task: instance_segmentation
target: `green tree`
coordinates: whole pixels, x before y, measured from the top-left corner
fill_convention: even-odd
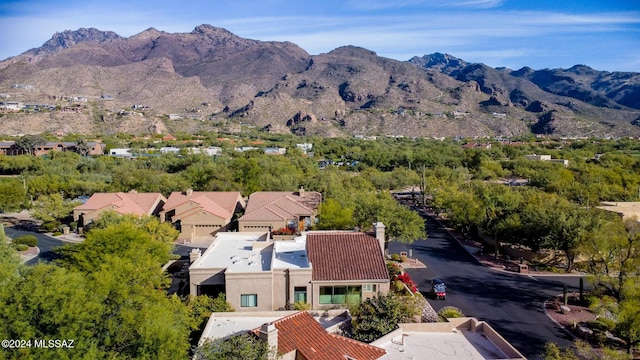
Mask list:
[[[389,333],[397,328],[399,323],[403,323],[414,322],[414,316],[421,314],[423,297],[408,297],[394,294],[392,291],[386,294],[379,293],[374,297],[367,299],[352,309],[352,331],[354,339],[365,342],[371,342]]]
[[[39,135],[25,135],[15,141],[15,146],[23,151],[27,154],[33,155],[36,147],[42,145],[46,144],[46,139]]]
[[[54,222],[59,221],[69,216],[74,208],[80,204],[79,202],[65,200],[61,194],[55,193],[50,195],[41,195],[34,203],[34,207],[32,212],[33,216],[45,222]]]
[[[243,334],[230,337],[226,339],[207,340],[195,350],[195,358],[199,360],[266,360],[275,358],[278,349],[269,349],[267,343],[247,334]]]
[[[0,178],[0,210],[7,212],[16,211],[20,210],[26,202],[26,190],[23,182],[19,179],[14,179]]]
[[[353,212],[354,211],[353,207],[347,206],[341,206],[337,200],[333,199],[326,199],[321,205],[319,209],[319,220],[317,224],[317,229],[353,229],[354,225]]]
[[[356,203],[353,216],[357,226],[364,230],[371,229],[374,222],[383,222],[386,227],[386,235],[388,239],[406,243],[410,243],[418,239],[423,239],[427,237],[425,229],[424,221],[417,213],[406,208],[394,200],[388,192],[363,192],[358,194],[355,200]]]
[[[126,259],[130,263],[135,264],[139,269],[130,269],[135,277],[145,277],[144,281],[156,288],[162,288],[167,283],[167,278],[161,267],[172,258],[173,242],[177,237],[177,231],[169,223],[161,223],[156,218],[148,217],[137,218],[133,216],[121,216],[106,213],[98,220],[95,227],[88,231],[85,241],[81,243],[62,246],[56,250],[62,257],[59,262],[64,266],[86,272],[96,272],[111,261],[115,262],[119,259]]]

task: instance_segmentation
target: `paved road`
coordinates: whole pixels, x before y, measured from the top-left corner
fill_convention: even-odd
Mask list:
[[[38,240],[38,247],[40,248],[40,252],[39,256],[26,262],[26,264],[31,265],[38,263],[40,261],[44,261],[48,262],[60,257],[52,251],[55,248],[64,245],[65,242],[42,233],[41,233],[18,229],[14,227],[5,227],[5,232],[8,237],[15,238],[24,235],[35,235]]]
[[[544,301],[552,295],[562,293],[564,282],[568,285],[570,290],[577,291],[579,281],[578,277],[562,276],[534,277],[505,273],[493,270],[481,265],[470,255],[433,219],[427,218],[428,239],[417,241],[410,245],[395,243],[388,244],[390,253],[412,250],[413,256],[425,264],[428,269],[411,269],[407,270],[424,294],[428,293],[430,280],[436,277],[442,278],[447,285],[447,297],[445,301],[428,299],[436,311],[445,306],[450,305],[460,308],[465,314],[486,321],[529,359],[539,359],[545,343],[551,340],[563,347],[572,345],[572,338],[547,317],[543,308]]]
[[[40,252],[39,256],[26,262],[26,264],[33,265],[41,261],[49,262],[60,257],[54,252],[54,249],[68,243],[42,233],[16,229],[15,227],[5,227],[5,232],[8,237],[15,238],[24,235],[35,235],[38,239],[38,247],[40,248]],[[179,255],[184,258],[188,258],[190,253],[194,246],[176,245],[174,250],[174,254]],[[204,247],[199,247],[203,253],[207,249]]]

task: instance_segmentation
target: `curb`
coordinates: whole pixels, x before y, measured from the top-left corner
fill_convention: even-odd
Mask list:
[[[542,307],[545,315],[557,326],[570,336],[572,340],[578,339],[577,338],[577,336],[570,331],[564,327],[551,316],[550,316],[546,306],[547,304],[553,297],[544,301]]]
[[[25,263],[38,257],[40,253],[40,248],[36,246],[36,254],[34,255],[21,255],[22,261],[22,263]]]
[[[457,236],[456,237],[449,228],[443,225],[441,221],[432,213],[425,211],[425,213],[439,224],[447,233],[450,236],[455,240],[457,244],[463,248],[477,263],[493,271],[499,272],[501,273],[521,276],[534,277],[543,277],[566,276],[573,276],[582,277],[587,275],[577,274],[567,274],[545,273],[530,273],[532,272],[522,273],[510,271],[485,264],[472,253],[465,245],[461,243]]]

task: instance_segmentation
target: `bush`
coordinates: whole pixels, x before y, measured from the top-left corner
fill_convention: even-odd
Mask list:
[[[584,302],[585,300],[586,305],[589,309],[593,311],[594,310],[600,305],[601,301],[599,297],[593,295],[589,295],[584,297]]]
[[[311,304],[302,301],[298,301],[293,304],[294,311],[295,310],[310,310],[311,308]]]
[[[56,231],[51,234],[54,236],[59,236],[63,234],[63,233],[59,231]]]
[[[401,255],[400,257],[400,261],[404,263],[408,261],[408,257],[405,255]]]
[[[402,269],[400,265],[392,261],[386,261],[387,269],[391,278],[402,273]]]
[[[611,331],[616,327],[616,322],[613,320],[608,318],[602,317],[598,317],[596,320],[604,325],[606,330]]]
[[[23,244],[27,246],[28,247],[33,247],[37,246],[37,237],[33,235],[24,235],[14,239],[13,242],[15,244]]]
[[[392,254],[391,257],[392,260],[396,262],[400,262],[400,255],[398,254]]]
[[[608,330],[608,325],[596,319],[597,320],[590,320],[586,322],[586,326],[590,329],[594,331],[594,333],[599,332],[603,332]]]
[[[446,319],[451,318],[457,318],[464,317],[464,313],[459,309],[455,307],[451,306],[445,306],[438,311],[438,316],[441,320],[442,321],[446,321]]]
[[[18,251],[24,251],[28,250],[29,247],[27,245],[23,244],[14,244],[14,248]]]
[[[69,225],[71,231],[74,232],[77,230],[78,224],[77,222],[71,222]]]
[[[48,232],[52,232],[56,230],[60,224],[61,223],[55,222],[46,222],[48,223],[44,223],[43,226],[46,230]]]

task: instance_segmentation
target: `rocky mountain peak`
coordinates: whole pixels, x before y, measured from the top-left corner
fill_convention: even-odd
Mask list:
[[[146,40],[155,39],[162,35],[163,33],[164,32],[158,30],[153,27],[151,27],[137,34],[132,36],[130,39]]]
[[[67,30],[60,32],[56,32],[51,39],[44,43],[42,47],[38,49],[38,52],[43,52],[50,53],[62,49],[68,48],[79,43],[86,42],[103,42],[109,40],[122,39],[122,37],[114,32],[110,31],[102,31],[95,28],[81,28],[75,31]]]
[[[419,67],[424,68],[434,69],[446,74],[451,74],[465,67],[469,64],[464,61],[449,54],[436,52],[437,53],[428,54],[421,57],[416,56],[407,61]]]
[[[207,24],[203,24],[198,26],[191,32],[192,34],[205,35],[212,37],[225,37],[229,38],[232,37],[234,38],[238,36],[223,28],[215,27],[211,25]]]

